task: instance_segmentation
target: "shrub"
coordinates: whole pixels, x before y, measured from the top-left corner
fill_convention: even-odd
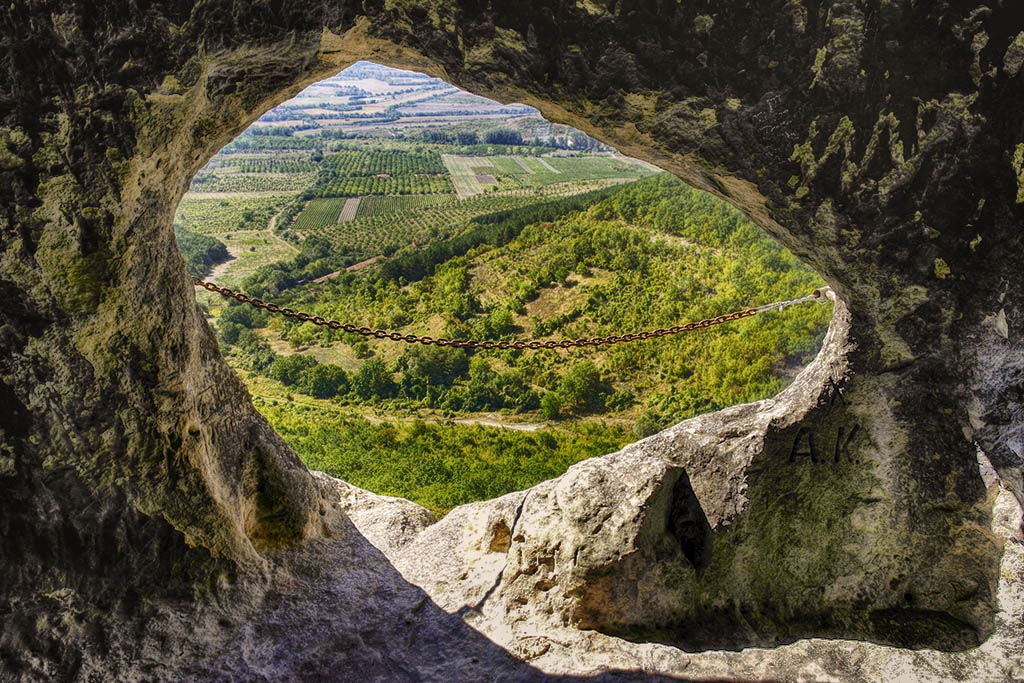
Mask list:
[[[561,402],[558,397],[554,392],[546,392],[540,396],[540,410],[544,418],[549,420],[556,419],[561,416]]]
[[[360,399],[367,400],[377,398],[389,398],[395,395],[397,388],[392,376],[382,361],[375,359],[371,359],[362,365],[351,377],[351,389]]]
[[[327,364],[316,365],[305,370],[301,373],[298,383],[301,391],[316,398],[331,398],[348,393],[350,386],[348,374],[339,366]]]
[[[299,384],[303,372],[317,365],[317,361],[313,358],[302,355],[296,354],[294,355],[277,357],[270,369],[269,376],[287,386],[294,386]]]

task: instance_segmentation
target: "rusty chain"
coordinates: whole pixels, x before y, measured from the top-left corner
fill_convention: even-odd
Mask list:
[[[408,343],[472,349],[529,350],[584,347],[617,344],[668,336],[695,331],[753,316],[768,310],[778,310],[801,303],[825,300],[825,289],[819,289],[809,296],[747,309],[681,325],[619,335],[543,341],[481,341],[438,338],[356,326],[350,323],[343,323],[263,301],[201,279],[193,276],[193,284],[244,304],[305,322],[364,336]]]

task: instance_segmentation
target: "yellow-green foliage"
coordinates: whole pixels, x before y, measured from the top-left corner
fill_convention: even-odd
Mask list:
[[[258,401],[256,406],[312,469],[323,471],[380,494],[406,497],[441,516],[457,505],[498,496],[511,491],[524,489],[563,473],[572,463],[616,450],[632,439],[629,433],[619,428],[593,424],[529,432],[472,425],[420,421],[374,423],[359,417],[342,417],[337,411],[282,402],[274,404]]]
[[[1016,174],[1017,182],[1017,188],[1016,203],[1024,203],[1024,143],[1016,145],[1012,163],[1013,168]]]
[[[766,303],[803,296],[822,284],[817,277],[730,207],[665,175],[630,185],[585,211],[524,229],[513,241],[500,247],[481,245],[466,255],[437,264],[434,274],[410,285],[349,275],[299,289],[292,305],[328,318],[434,336],[485,339],[531,338],[552,339],[605,336],[679,324]],[[603,400],[569,412],[614,413],[636,418],[643,413],[660,425],[723,406],[760,399],[776,393],[816,349],[830,315],[828,307],[805,305],[701,332],[658,340],[572,352],[507,352],[482,356],[498,378],[452,377],[449,386],[414,390],[406,397],[443,410],[537,410],[540,393],[559,392],[564,404],[572,406],[563,380],[576,363],[587,360],[597,367]],[[370,348],[391,361],[403,352],[391,343],[369,340]],[[324,329],[303,344],[343,342],[343,334]],[[283,338],[298,334],[298,324],[282,322]],[[396,381],[404,371],[396,365]]]

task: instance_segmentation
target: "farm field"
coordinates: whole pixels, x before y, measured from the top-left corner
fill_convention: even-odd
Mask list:
[[[326,169],[340,177],[361,177],[385,174],[389,176],[420,175],[439,175],[445,172],[445,166],[437,152],[422,152],[392,148],[381,150],[350,149],[326,156],[323,160],[321,168]]]
[[[307,187],[316,177],[311,173],[229,173],[207,176],[205,180],[193,180],[192,189],[201,193],[278,193],[299,191]]]
[[[212,235],[225,244],[233,259],[215,269],[207,279],[230,288],[240,288],[244,280],[260,268],[294,256],[298,253],[298,249],[278,237],[269,230],[214,234]],[[211,298],[218,295],[209,294]]]
[[[236,231],[263,230],[273,216],[286,204],[290,197],[284,194],[254,195],[240,193],[229,196],[205,195],[198,197],[187,194],[180,203],[176,211],[174,221],[176,225],[192,232],[203,234],[215,234]]]
[[[321,187],[316,193],[319,197],[356,197],[368,195],[400,195],[445,194],[451,192],[452,186],[448,176],[417,176],[403,175],[394,177],[382,176],[361,176],[340,178]]]
[[[338,223],[342,223],[353,220],[357,215],[361,199],[358,197],[346,199],[341,211],[338,216],[337,221]]]
[[[313,237],[325,239],[333,249],[349,253],[354,262],[389,254],[401,248],[454,234],[469,219],[488,212],[510,210],[555,197],[568,196],[651,175],[650,168],[623,157],[582,155],[553,158],[542,165],[537,157],[518,155],[474,155],[442,153],[443,145],[425,145],[391,142],[384,147],[346,142],[337,152],[324,155],[315,185],[305,192],[315,194],[314,198],[296,202],[279,228],[290,231],[285,236],[298,242]]]
[[[385,214],[393,214],[405,211],[448,204],[452,203],[455,199],[450,195],[412,195],[390,196],[368,196],[362,198],[357,213],[357,217],[364,217]]]
[[[462,156],[447,154],[442,155],[442,159],[450,175],[455,191],[460,199],[468,199],[483,193],[484,189],[477,179],[478,174],[494,169],[494,162],[488,157]]]
[[[535,159],[536,163],[542,166],[551,173],[559,174],[562,172],[550,165],[546,160],[542,159]]]
[[[453,190],[440,154],[436,152],[419,152],[414,149],[391,149],[379,150],[347,149],[323,158],[316,194],[321,197],[352,197],[375,195],[446,194]]]
[[[453,186],[460,199],[473,197],[488,191],[500,191],[520,188],[543,187],[554,183],[575,180],[618,179],[622,182],[639,179],[655,172],[649,167],[634,160],[619,156],[576,156],[526,157],[517,155],[468,156],[446,154],[441,157],[451,176]],[[481,183],[481,177],[496,180],[494,185]]]
[[[344,198],[319,198],[310,200],[292,224],[292,228],[301,235],[317,234],[325,229],[338,223],[340,214],[348,199]]]
[[[327,240],[334,249],[349,251],[354,259],[361,260],[382,254],[388,254],[414,243],[423,244],[433,239],[455,234],[472,218],[487,214],[515,209],[557,198],[580,194],[622,183],[614,178],[559,183],[537,188],[524,188],[498,193],[480,194],[461,201],[454,195],[412,195],[396,197],[364,197],[360,202],[360,210],[355,219],[341,224],[337,220],[338,214],[346,199],[312,199],[291,227],[305,239],[315,236]]]
[[[511,157],[517,165],[518,164],[527,174],[534,174],[537,172],[527,164],[524,160],[517,156]]]
[[[319,164],[311,159],[308,154],[275,154],[271,155],[261,154],[241,154],[226,156],[220,159],[217,168],[224,170],[235,168],[239,173],[254,174],[312,174],[319,170]]]

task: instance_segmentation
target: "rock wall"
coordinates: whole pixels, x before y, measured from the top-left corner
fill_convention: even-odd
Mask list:
[[[1014,631],[1017,521],[1007,491],[1022,497],[1021,221],[1024,216],[1024,16],[1009,3],[778,0],[764,3],[473,2],[205,2],[13,4],[1,18],[5,78],[0,84],[0,570],[0,675],[27,680],[100,676],[299,679],[340,666],[393,679],[441,678],[436,651],[467,681],[495,676],[587,675],[617,667],[673,676],[804,677],[818,671],[851,678],[855,661],[897,662],[915,676],[1012,675],[1020,654]],[[172,210],[198,167],[257,116],[310,83],[362,58],[428,71],[481,94],[528,104],[733,202],[825,276],[839,297],[829,345],[793,388],[773,400],[697,418],[531,490],[462,509],[422,531],[422,514],[309,473],[253,408],[198,312],[171,230]],[[683,655],[679,649],[762,647],[816,636],[878,641],[898,648],[805,640],[762,654]],[[897,647],[966,651],[922,661]],[[997,480],[984,481],[977,466],[979,449],[994,463]]]

